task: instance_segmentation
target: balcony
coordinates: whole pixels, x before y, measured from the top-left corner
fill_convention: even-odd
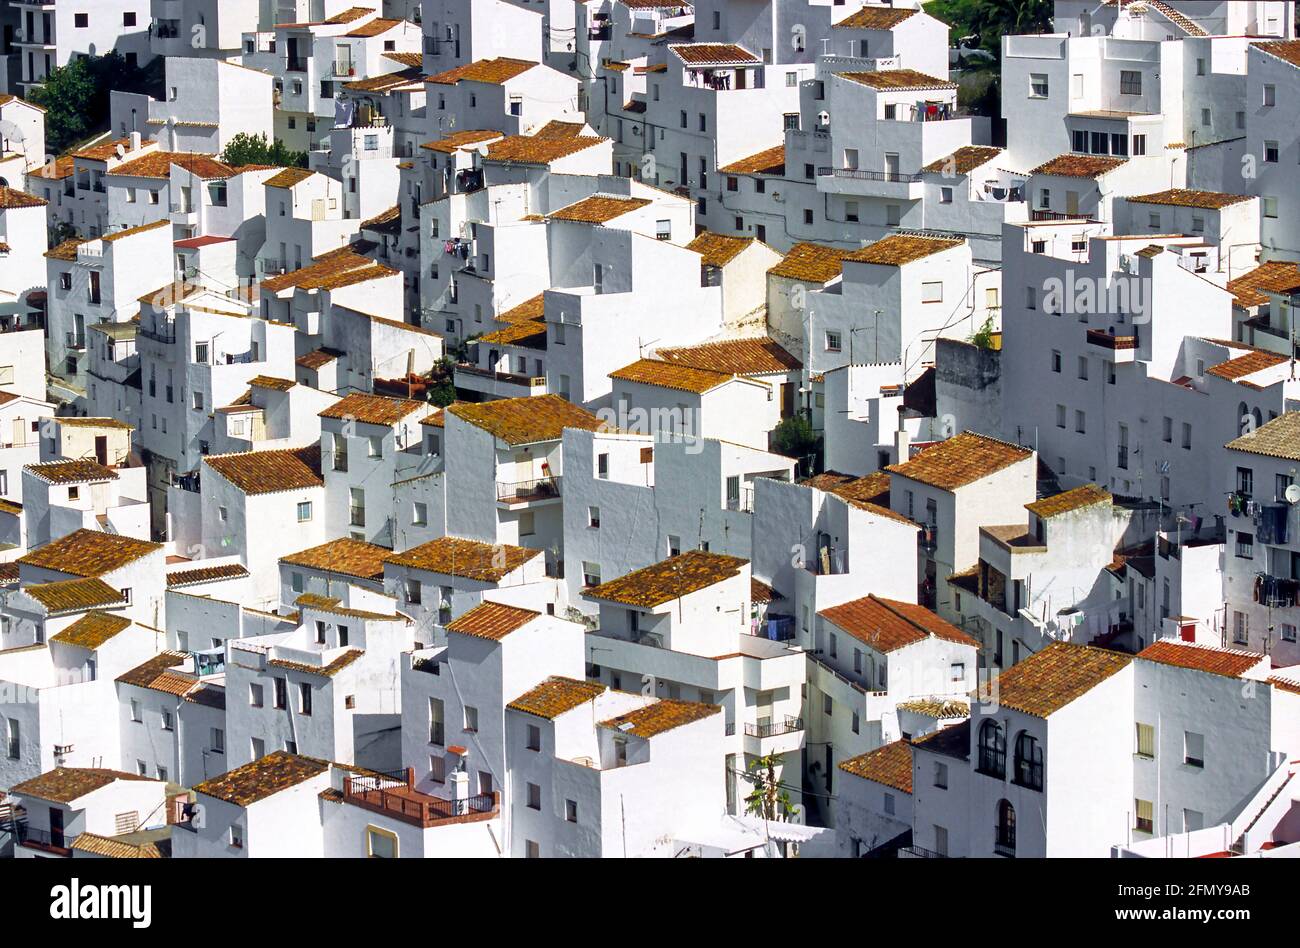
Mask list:
[[[346,777],[344,783],[344,802],[426,829],[445,823],[471,822],[490,819],[499,812],[499,795],[495,792],[470,796],[459,800],[440,798],[414,790],[412,775],[409,770],[404,772]]]
[[[68,349],[81,351],[86,348],[85,338],[84,333],[80,333],[73,331],[66,332],[66,345]]]
[[[292,72],[305,73],[307,70],[307,58],[302,56],[286,58],[286,72]]]
[[[12,824],[12,831],[17,844],[29,849],[37,850],[51,855],[69,857],[72,853],[71,844],[75,838],[64,831],[53,832],[29,828],[25,821]]]
[[[770,720],[765,723],[744,724],[744,734],[749,737],[766,738],[802,731],[804,727],[802,718],[787,715],[778,720]]]
[[[498,502],[509,504],[526,503],[558,499],[560,495],[559,477],[545,477],[515,482],[497,482],[496,489]]]
[[[1086,341],[1089,345],[1094,346],[1103,350],[1103,360],[1116,364],[1131,363],[1135,361],[1138,342],[1136,335],[1117,335],[1111,330],[1087,329],[1086,334]]]
[[[356,67],[354,63],[350,62],[335,62],[332,67],[332,74],[336,77],[343,78],[356,76]]]
[[[546,394],[546,376],[529,376],[484,368],[468,363],[458,363],[455,368],[454,382],[456,387],[499,398],[525,397]]]
[[[819,191],[852,195],[914,199],[922,197],[922,176],[918,173],[911,173],[892,170],[871,170],[851,167],[837,168],[822,166],[817,168],[817,187]]]
[[[1030,221],[1057,221],[1084,220],[1088,219],[1088,215],[1081,213],[1074,213],[1058,212],[1046,209],[1030,209]]]

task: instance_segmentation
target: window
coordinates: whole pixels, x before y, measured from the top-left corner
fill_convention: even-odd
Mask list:
[[[1076,432],[1081,434],[1086,433],[1086,419],[1085,412],[1081,410],[1076,410],[1075,415],[1075,428]]]
[[[274,708],[279,709],[285,709],[287,706],[287,680],[282,677],[273,678],[273,692]]]
[[[1261,203],[1263,215],[1266,218],[1274,219],[1278,217],[1277,198],[1272,196],[1263,196]]]
[[[1051,355],[1051,371],[1059,374],[1062,369],[1062,356],[1060,350],[1052,350]]]
[[[942,302],[943,296],[943,285],[942,281],[922,282],[922,297],[921,301],[924,303],[933,303]]]
[[[1004,799],[997,804],[997,819],[995,841],[995,849],[1005,854],[1013,854],[1016,846],[1016,818],[1014,808],[1010,802]]]
[[[823,695],[823,711],[826,716],[831,716],[833,712],[833,701],[830,695]]]
[[[1138,722],[1136,726],[1136,755],[1153,760],[1155,756],[1155,730],[1153,725]]]
[[[1267,163],[1277,163],[1279,160],[1279,143],[1276,141],[1264,141],[1264,161]]]
[[[88,13],[76,13],[74,16],[74,26],[79,29],[88,27]]]
[[[238,848],[242,849],[244,846],[244,836],[243,827],[238,823],[232,823],[230,827],[228,836],[229,844],[232,848]]]
[[[1191,424],[1186,422],[1182,424],[1182,448],[1187,449],[1191,449]]]
[[[526,805],[530,809],[541,811],[541,786],[530,782],[526,784]]]
[[[252,683],[249,687],[249,700],[250,706],[259,708],[264,706],[263,686],[260,684]]]
[[[1147,800],[1135,799],[1135,831],[1149,834],[1153,832],[1153,816],[1154,810],[1152,801]]]
[[[1120,93],[1123,95],[1141,95],[1142,89],[1142,85],[1141,81],[1142,77],[1141,72],[1134,70],[1121,70],[1120,77]]]
[[[130,701],[130,709],[131,721],[138,723],[142,722],[142,717],[139,702],[133,698]]]
[[[174,720],[172,711],[164,707],[161,712],[161,728],[166,731],[174,731]]]
[[[935,762],[934,771],[934,787],[942,789],[948,789],[948,768],[947,764],[940,762]]]
[[[601,584],[600,564],[587,561],[582,561],[583,582],[584,588],[588,588],[597,586]]]
[[[578,823],[578,806],[576,801],[571,799],[566,799],[565,804],[565,821],[572,823]]]
[[[901,209],[899,205],[894,204],[890,204],[885,206],[886,214],[886,226],[899,226],[901,222]]]
[[[1184,734],[1184,764],[1192,767],[1203,768],[1205,756],[1204,751],[1204,734],[1187,731]]]
[[[525,840],[525,858],[529,858],[533,859],[540,858],[540,844],[532,840]]]
[[[1032,311],[1037,309],[1037,296],[1036,287],[1030,286],[1026,288],[1026,308]]]
[[[372,458],[382,458],[383,454],[383,440],[382,436],[370,436],[368,439],[368,456]]]
[[[600,528],[600,508],[590,504],[587,509],[588,517],[588,526],[595,529]]]
[[[1027,732],[1022,731],[1018,736],[1015,747],[1014,772],[1014,782],[1029,789],[1043,790],[1043,751],[1038,741]]]
[[[1066,406],[1058,404],[1056,407],[1056,426],[1064,430],[1067,426],[1067,410]]]
[[[250,742],[251,755],[254,761],[260,759],[265,755],[265,743],[263,739],[259,738],[252,738]]]
[[[1088,380],[1088,361],[1086,356],[1078,356],[1078,378],[1081,380]]]
[[[1030,95],[1031,98],[1046,98],[1049,94],[1049,82],[1047,74],[1034,73],[1030,75],[1031,86]]]
[[[845,217],[847,222],[859,222],[859,206],[857,201],[845,201]]]
[[[980,726],[979,737],[979,762],[977,770],[981,773],[1001,779],[1005,778],[1005,766],[1006,744],[1005,733],[1001,725],[992,720],[987,720]]]
[[[1273,107],[1276,103],[1276,88],[1274,84],[1264,84],[1262,88],[1262,105],[1266,107]]]
[[[608,479],[609,475],[609,457],[608,453],[599,453],[597,456],[597,470],[596,475],[598,479]]]
[[[837,352],[841,351],[842,340],[841,333],[834,331],[825,331],[825,350],[831,352]]]
[[[464,705],[463,730],[469,733],[476,733],[478,730],[478,712],[476,707]]]
[[[938,825],[933,825],[934,837],[934,851],[945,857],[948,853],[948,832],[945,827]]]
[[[883,796],[883,802],[884,812],[888,815],[894,815],[895,813],[896,805],[894,795],[886,792]]]
[[[1253,535],[1239,530],[1236,534],[1235,553],[1236,557],[1250,559],[1254,557],[1253,550]]]
[[[940,204],[951,204],[953,201],[953,188],[949,186],[942,186],[940,189]]]
[[[297,505],[297,516],[298,522],[309,522],[312,518],[312,502],[299,502]]]
[[[541,751],[541,733],[540,728],[536,725],[527,725],[527,733],[526,748],[531,751]]]
[[[367,854],[369,858],[382,858],[393,859],[398,858],[399,848],[399,841],[397,835],[388,831],[369,825],[366,830],[367,848]]]
[[[1144,156],[1146,153],[1146,134],[1137,134],[1133,136],[1132,149],[1133,156]]]
[[[858,711],[853,711],[851,715],[851,728],[853,734],[860,734],[860,720]]]

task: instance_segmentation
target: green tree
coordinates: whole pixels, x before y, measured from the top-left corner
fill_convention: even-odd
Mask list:
[[[813,429],[809,418],[803,413],[798,413],[781,421],[773,431],[772,442],[773,450],[787,457],[798,459],[802,473],[810,474],[820,467],[820,457],[822,449],[822,440]]]
[[[46,135],[47,147],[53,153],[58,153],[87,138],[92,129],[92,107],[96,94],[95,79],[86,58],[74,58],[67,65],[51,70],[42,85],[30,91],[30,101],[46,110]]]
[[[974,345],[980,348],[987,349],[993,349],[993,339],[994,329],[993,318],[990,316],[972,336],[969,341]]]
[[[220,157],[224,163],[238,167],[244,165],[272,165],[288,167],[307,167],[308,157],[306,152],[292,151],[285,146],[282,140],[276,139],[273,143],[269,142],[265,134],[252,135],[240,132],[232,137]]]
[[[769,821],[789,821],[796,811],[789,794],[780,784],[776,776],[776,768],[779,762],[779,755],[772,754],[755,759],[747,770],[745,777],[752,785],[752,790],[745,796],[746,812]]]
[[[923,6],[927,13],[950,25],[952,42],[955,47],[965,41],[968,46],[984,50],[999,57],[1002,35],[1042,33],[1050,29],[1053,10],[1052,0],[931,0]]]
[[[455,364],[453,360],[444,356],[434,367],[430,374],[432,382],[427,391],[428,401],[439,407],[445,407],[453,403],[456,399],[456,392],[453,379]]]

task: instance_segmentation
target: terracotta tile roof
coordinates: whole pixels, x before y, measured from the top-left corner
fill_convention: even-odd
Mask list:
[[[128,138],[105,141],[79,149],[70,153],[72,158],[100,161],[107,161],[115,157],[119,146],[125,151],[130,151],[132,141]],[[152,139],[142,139],[141,147],[154,144]]]
[[[317,370],[334,361],[344,354],[338,350],[322,347],[297,358],[295,362],[299,366],[313,370]]]
[[[10,793],[58,803],[71,803],[88,794],[119,780],[146,781],[155,782],[146,777],[115,770],[102,768],[79,768],[58,767],[34,778],[19,783],[10,788]]]
[[[263,280],[261,286],[264,291],[275,293],[292,288],[308,290],[334,289],[373,279],[394,275],[399,272],[347,248],[341,248],[342,252],[332,252],[317,258],[310,264],[300,269]]]
[[[969,759],[970,747],[970,719],[968,718],[955,725],[944,727],[912,740],[911,743],[914,749],[919,748],[946,756],[964,760]]]
[[[1300,679],[1296,678],[1294,672],[1289,672],[1285,674],[1280,673],[1270,676],[1267,680],[1274,688],[1294,694],[1300,694]]]
[[[89,459],[57,460],[24,465],[24,469],[47,483],[56,484],[63,484],[106,481],[119,479],[119,475],[115,470]]]
[[[364,221],[359,225],[361,229],[374,231],[391,235],[400,234],[401,230],[401,205],[395,205],[381,213]]]
[[[605,685],[558,676],[551,676],[507,704],[508,709],[519,711],[550,720],[593,700],[607,690]]]
[[[364,655],[364,651],[360,649],[350,649],[323,666],[312,665],[276,658],[269,659],[267,665],[297,672],[331,678],[351,665]],[[351,610],[332,610],[340,614],[364,620],[371,619],[395,619],[399,617]]]
[[[1126,163],[1127,159],[1121,158],[1091,155],[1063,154],[1052,159],[1031,170],[1030,174],[1047,174],[1060,176],[1084,178],[1095,178],[1105,174]]]
[[[658,350],[657,357],[663,361],[709,371],[746,376],[787,373],[802,368],[801,362],[772,339],[764,337],[752,337]]]
[[[258,375],[249,380],[248,384],[252,387],[257,387],[270,389],[285,392],[291,390],[296,384],[295,380],[262,375]]]
[[[499,139],[506,137],[503,133],[495,130],[462,130],[446,135],[439,139],[424,143],[420,147],[427,150],[449,154],[461,148]]]
[[[155,682],[166,674],[169,679],[176,674],[171,670],[185,661],[187,657],[185,653],[169,651],[163,651],[117,677],[117,682],[145,688],[152,688]],[[191,683],[197,680],[191,677]]]
[[[485,160],[497,162],[512,162],[545,165],[607,141],[603,138],[588,136],[554,138],[534,136],[511,136],[500,141],[489,144]]]
[[[22,191],[6,186],[0,186],[0,210],[29,208],[46,206],[47,202],[40,198]]]
[[[895,234],[891,235],[848,254],[842,259],[853,262],[891,266],[901,266],[920,260],[937,253],[964,245],[964,238],[948,239]]]
[[[386,562],[398,566],[418,569],[485,582],[496,583],[525,563],[540,555],[542,551],[504,544],[494,544],[448,536],[444,536],[388,557]]]
[[[371,580],[382,580],[384,562],[392,553],[391,549],[347,537],[342,537],[280,558],[280,563],[299,566]]]
[[[906,89],[911,90],[948,90],[957,88],[957,83],[937,78],[911,69],[897,69],[871,72],[839,72],[838,76],[879,91],[885,91]]]
[[[1228,282],[1225,287],[1234,295],[1236,304],[1244,308],[1265,305],[1268,301],[1267,292],[1287,293],[1300,285],[1300,265],[1290,261],[1271,261],[1262,264],[1247,273]]]
[[[1290,411],[1283,414],[1250,432],[1228,442],[1225,447],[1232,449],[1260,455],[1290,460],[1300,461],[1300,411]]]
[[[907,741],[898,740],[862,755],[842,761],[838,768],[847,773],[911,794],[913,787],[912,747]]]
[[[111,243],[146,232],[170,228],[171,224],[168,217],[158,221],[118,230],[105,234],[99,238],[103,243]]]
[[[1300,40],[1257,42],[1251,45],[1296,67],[1300,67]]]
[[[170,589],[210,582],[248,577],[251,573],[239,562],[219,565],[192,568],[167,572],[166,577],[166,585]]]
[[[1265,655],[1240,650],[1211,647],[1173,640],[1158,640],[1137,654],[1140,659],[1236,678],[1257,667],[1268,659]]]
[[[427,416],[420,421],[421,425],[425,425],[433,427],[445,428],[445,409],[441,408],[437,408]]]
[[[398,613],[383,613],[344,606],[340,598],[309,593],[305,593],[298,596],[294,604],[300,607],[298,615],[304,610],[310,610],[355,618],[366,621],[403,622],[409,621],[407,617]],[[346,662],[339,667],[345,667],[362,654],[359,652],[354,656],[345,655]],[[321,666],[303,665],[306,669],[317,672],[321,672]],[[290,667],[295,667],[297,663],[288,663]]]
[[[897,705],[898,710],[904,710],[938,719],[967,718],[970,713],[970,707],[966,702],[954,699],[932,698],[923,698],[914,700],[902,702]]]
[[[757,579],[751,577],[751,603],[769,603],[779,598],[773,587]]]
[[[1185,189],[1168,189],[1163,191],[1147,194],[1127,197],[1128,202],[1209,209],[1216,210],[1254,199],[1252,195],[1232,194],[1213,191]]]
[[[784,278],[820,283],[827,283],[841,275],[843,261],[852,251],[806,242],[801,242],[794,245],[781,262],[769,269],[767,274]]]
[[[612,379],[701,394],[708,392],[732,380],[732,375],[654,359],[642,359],[609,373],[608,377]]]
[[[183,152],[155,151],[143,157],[122,163],[107,173],[113,175],[169,179],[172,165],[179,166],[195,177],[205,180],[226,179],[236,174],[234,168],[218,160],[216,156]]]
[[[696,236],[690,243],[686,245],[686,249],[699,253],[702,257],[701,264],[705,266],[724,267],[753,243],[756,239],[723,235],[708,231],[704,231]]]
[[[49,250],[43,255],[47,258],[73,262],[77,260],[77,248],[87,241],[77,238],[71,238],[65,240]]]
[[[222,800],[240,807],[246,807],[284,790],[326,773],[330,767],[327,762],[282,751],[276,751],[257,760],[212,779],[196,784],[193,788],[196,792]]]
[[[550,215],[550,219],[584,223],[603,224],[650,204],[650,200],[643,198],[627,198],[602,195],[594,195],[555,212]]]
[[[903,9],[876,6],[878,7],[862,7],[834,25],[834,28],[842,28],[881,30],[890,30],[918,12],[916,9]]]
[[[291,188],[312,176],[315,172],[305,168],[293,167],[287,167],[263,182],[264,186],[280,188]]]
[[[873,595],[819,611],[819,615],[878,652],[886,653],[933,638],[979,648],[979,642],[968,634],[922,606],[878,597]]]
[[[668,699],[660,699],[649,705],[600,722],[600,726],[647,739],[674,729],[708,718],[721,712],[721,707],[717,705]]]
[[[121,616],[95,610],[87,613],[56,634],[51,637],[50,641],[91,650],[96,649],[132,625],[132,620]]]
[[[926,448],[906,462],[887,466],[886,471],[946,490],[952,491],[981,479],[1032,456],[1032,451],[1009,443],[971,432],[963,432],[953,437]]]
[[[1003,149],[989,146],[968,145],[960,147],[952,154],[924,166],[920,171],[928,173],[950,173],[956,175],[966,175],[1002,154]]]
[[[698,550],[690,550],[583,591],[585,598],[619,603],[645,608],[652,608],[707,588],[739,574],[748,561],[740,558]]]
[[[20,564],[47,569],[82,577],[99,577],[162,549],[162,545],[120,535],[88,530],[84,527],[29,552],[18,560]]]
[[[103,417],[65,416],[55,418],[61,427],[109,428],[128,431],[134,430],[134,426],[117,418]]]
[[[541,319],[515,322],[501,329],[480,336],[478,342],[493,345],[511,345],[541,350],[546,350],[547,332],[545,323]]]
[[[423,62],[423,54],[420,52],[385,52],[382,57],[402,65],[409,68],[422,68]]]
[[[736,44],[704,43],[671,45],[667,48],[674,53],[688,66],[710,66],[743,63],[756,63],[761,62],[758,57]]]
[[[498,314],[496,320],[509,323],[524,321],[530,321],[542,319],[544,314],[544,294],[540,293],[535,296],[502,313]]]
[[[356,21],[376,12],[375,8],[357,6],[348,8],[336,14],[325,19],[323,23],[329,25],[345,25]]]
[[[997,680],[998,704],[1042,719],[1063,708],[1129,665],[1134,656],[1092,647],[1056,641],[1003,672]]]
[[[1279,354],[1261,350],[1255,350],[1206,369],[1206,373],[1231,381],[1236,381],[1258,372],[1286,363],[1287,358]]]
[[[740,174],[760,174],[781,175],[785,173],[785,145],[782,143],[725,165],[719,169],[719,173],[735,175]]]
[[[495,84],[501,84],[522,74],[540,64],[526,60],[504,57],[500,58],[481,60],[455,67],[441,73],[426,77],[426,82],[451,85],[463,80]]]
[[[317,444],[307,448],[251,452],[205,457],[204,462],[245,494],[254,495],[324,486],[320,471],[320,448]]]
[[[564,428],[576,428],[593,431],[605,430],[604,422],[586,410],[555,394],[537,396],[503,399],[480,403],[456,403],[448,407],[447,412],[513,446],[560,439]]]
[[[532,137],[547,139],[562,139],[575,138],[581,136],[584,128],[584,122],[567,122],[557,119],[553,119],[534,132]]]
[[[106,858],[165,858],[163,849],[170,853],[169,840],[156,840],[126,841],[83,831],[71,844],[69,848],[75,851]]]
[[[377,17],[343,35],[352,38],[366,38],[378,36],[406,22],[401,18],[391,19]]]
[[[446,630],[476,637],[498,641],[539,617],[542,613],[523,608],[489,601],[485,601],[464,613],[446,626]]]
[[[427,403],[411,400],[354,392],[318,413],[321,418],[352,420],[368,424],[389,426],[400,423],[404,419],[417,412],[423,413],[429,409]]]
[[[1097,504],[1113,502],[1113,498],[1110,492],[1094,484],[1087,484],[1079,487],[1050,496],[1026,505],[1026,509],[1042,519],[1048,518]]]

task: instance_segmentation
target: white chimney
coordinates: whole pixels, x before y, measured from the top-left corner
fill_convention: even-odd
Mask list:
[[[453,803],[453,813],[460,814],[467,812],[469,795],[469,775],[463,770],[457,770],[450,774],[448,780],[451,790],[451,799]]]
[[[137,131],[132,131],[130,134],[130,146],[129,150],[132,152],[139,150],[141,147],[142,141],[141,134]]]
[[[903,416],[904,407],[899,405],[898,427],[895,433],[894,442],[896,462],[900,464],[909,460],[910,435],[906,429],[904,415]]]

